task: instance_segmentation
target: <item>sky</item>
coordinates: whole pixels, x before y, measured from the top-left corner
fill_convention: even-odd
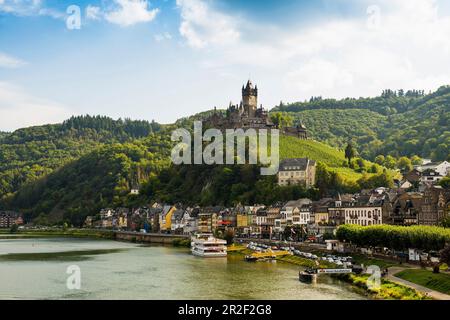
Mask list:
[[[312,95],[333,98],[378,96],[383,89],[419,89],[429,91],[450,83],[450,3],[445,0],[254,0],[0,0],[0,131],[10,131],[29,126],[60,122],[72,115],[97,114],[118,118],[145,119],[165,123],[209,109],[227,107],[230,102],[240,102],[240,88],[249,78],[259,86],[259,102],[269,109],[282,102],[307,101]]]

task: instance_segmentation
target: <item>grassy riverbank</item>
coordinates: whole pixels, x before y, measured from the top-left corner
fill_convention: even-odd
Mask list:
[[[362,254],[352,254],[352,257],[354,261],[358,264],[362,265],[367,266],[375,265],[383,269],[396,266],[400,266],[405,267],[404,265],[400,265],[398,261],[379,258],[366,256]]]
[[[427,299],[423,294],[411,288],[390,281],[382,278],[379,288],[368,288],[368,278],[371,276],[366,274],[361,275],[347,274],[348,275],[343,275],[335,276],[339,279],[349,283],[360,288],[364,289],[371,297],[375,299],[392,300],[423,300]]]
[[[411,282],[433,290],[446,294],[450,294],[450,274],[446,273],[442,273],[434,274],[431,270],[421,269],[407,269],[409,270],[404,270],[394,275],[397,277]]]

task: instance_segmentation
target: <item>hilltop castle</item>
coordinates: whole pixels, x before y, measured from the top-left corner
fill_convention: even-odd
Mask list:
[[[226,111],[225,115],[215,109],[214,112],[206,121],[211,127],[222,129],[247,129],[251,128],[256,129],[275,129],[276,125],[271,120],[269,114],[261,105],[258,109],[258,89],[256,85],[254,86],[250,80],[242,88],[242,99],[239,105],[234,105],[231,103]],[[297,137],[303,139],[307,139],[307,132],[305,127],[301,124],[296,127],[284,128],[279,131],[283,134]]]

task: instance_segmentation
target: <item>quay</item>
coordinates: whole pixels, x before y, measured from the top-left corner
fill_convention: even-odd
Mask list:
[[[173,244],[173,240],[189,240],[190,238],[189,236],[185,235],[164,234],[158,233],[142,233],[134,232],[118,231],[114,231],[114,239],[120,241],[136,242],[143,243],[166,244]]]

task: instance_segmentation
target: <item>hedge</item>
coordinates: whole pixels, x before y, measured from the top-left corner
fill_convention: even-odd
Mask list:
[[[406,227],[400,226],[380,225],[363,227],[355,225],[342,225],[337,230],[337,238],[341,241],[345,241],[361,247],[385,247],[397,250],[404,250],[411,248],[426,250],[433,250],[437,251],[443,249],[447,243],[450,243],[450,229],[446,228],[431,226],[412,226]]]

